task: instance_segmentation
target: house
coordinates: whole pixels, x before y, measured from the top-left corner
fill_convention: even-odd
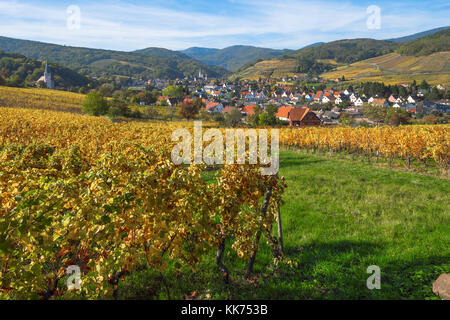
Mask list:
[[[366,102],[367,104],[367,99],[362,97],[359,97],[354,103],[355,107],[360,107],[364,105]]]
[[[350,102],[354,104],[358,99],[359,98],[358,95],[354,94],[353,92],[350,96]]]
[[[396,108],[403,108],[404,110],[405,106],[404,104],[396,103],[391,107]]]
[[[296,108],[289,106],[284,106],[280,108],[277,113],[276,116],[279,120],[285,121],[289,121],[289,115],[290,111],[291,111]]]
[[[254,115],[255,113],[255,107],[256,109],[257,105],[247,105],[249,106],[244,106],[243,110],[242,108],[242,113],[246,116]]]
[[[388,102],[391,103],[397,103],[398,96],[394,95],[392,95],[388,98]]]
[[[338,105],[344,102],[345,101],[349,101],[349,97],[347,95],[343,94],[342,94],[338,96],[337,95],[335,102],[336,105]]]
[[[217,102],[209,102],[206,106],[206,108],[207,112],[212,113],[222,113],[224,109],[224,107],[221,103]]]
[[[262,93],[257,94],[256,99],[265,99],[266,97],[264,93],[265,92],[260,92]]]
[[[413,96],[411,95],[407,98],[407,102],[413,104],[415,104],[419,102],[419,98],[417,96]]]
[[[386,107],[389,107],[389,104],[386,98],[372,98],[368,101],[370,105],[374,105]]]
[[[337,113],[333,111],[325,111],[323,114],[323,118],[326,119],[331,120],[335,120],[339,119],[340,115],[340,113]]]
[[[318,102],[321,101],[322,97],[323,97],[323,93],[322,91],[318,91],[314,96],[314,98],[313,99]]]
[[[222,114],[225,114],[233,112],[235,110],[239,110],[239,109],[235,107],[228,106],[224,108],[222,112]]]
[[[304,99],[305,97],[305,100],[309,101],[313,99],[314,95],[312,94],[305,94]]]
[[[329,102],[335,102],[336,100],[335,96],[329,93],[327,93],[323,96],[322,101],[322,103],[325,104]]]
[[[303,108],[295,108],[289,112],[289,118],[290,126],[292,127],[296,126],[300,127],[311,126],[319,126],[321,125],[321,121],[314,112],[312,112],[309,108],[305,107],[301,107]]]
[[[427,92],[428,94],[429,90],[425,89],[419,89],[417,95],[419,97],[424,97]]]
[[[400,104],[404,104],[406,102],[405,99],[401,98],[403,97],[398,97],[398,99],[394,102]]]
[[[183,102],[183,99],[179,98],[168,98],[167,100],[167,104],[170,106],[174,106]]]

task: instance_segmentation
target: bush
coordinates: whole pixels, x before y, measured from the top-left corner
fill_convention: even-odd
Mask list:
[[[153,107],[146,107],[144,110],[143,115],[145,118],[150,119],[155,119],[159,117],[159,114],[157,110]]]
[[[126,103],[117,99],[115,99],[109,103],[109,106],[108,115],[112,117],[121,117],[119,116],[129,117],[131,113],[130,109]]]
[[[105,115],[109,112],[109,107],[107,102],[104,97],[102,93],[95,91],[91,91],[86,97],[83,103],[82,108],[83,112],[87,114],[95,116],[100,116]]]

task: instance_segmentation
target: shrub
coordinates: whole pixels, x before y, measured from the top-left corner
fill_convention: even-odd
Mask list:
[[[91,91],[86,97],[83,103],[82,108],[83,112],[87,114],[95,116],[99,116],[104,115],[108,113],[109,107],[107,102],[104,97],[102,93],[95,91]]]

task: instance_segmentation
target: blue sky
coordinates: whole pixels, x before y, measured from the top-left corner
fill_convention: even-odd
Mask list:
[[[317,42],[324,42],[347,38],[367,38],[384,39],[408,35],[434,28],[450,25],[450,0],[420,1],[413,0],[389,1],[349,1],[343,0],[321,1],[287,0],[228,0],[218,1],[196,0],[155,0],[145,1],[131,0],[63,1],[0,0],[0,35],[8,37],[48,42],[66,45],[129,51],[150,47],[161,47],[177,50],[195,46],[221,48],[236,44],[251,45],[281,49],[284,48],[295,49]],[[367,8],[374,5],[381,9],[381,24],[379,29],[367,28],[368,15]],[[67,24],[68,16],[72,26],[77,20],[67,13],[67,8],[72,5],[79,6],[81,15],[79,28],[69,28]]]

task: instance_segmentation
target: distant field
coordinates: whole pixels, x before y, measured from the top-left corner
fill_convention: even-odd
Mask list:
[[[275,59],[273,60],[268,60],[257,63],[253,66],[233,75],[233,79],[234,78],[238,77],[242,79],[254,80],[258,80],[260,78],[274,78],[288,76],[294,76],[295,74],[293,71],[296,65],[296,59]]]
[[[0,86],[0,107],[28,108],[35,109],[40,109],[69,112],[74,113],[82,113],[81,108],[85,95],[62,91],[44,89],[30,88],[20,88],[4,87]]]
[[[450,84],[450,52],[443,52],[421,57],[404,56],[394,53],[362,61],[346,66],[339,67],[334,71],[323,74],[322,76],[327,79],[345,78],[349,80],[370,81],[382,81],[388,84],[395,84],[401,82],[410,82],[414,80],[418,82],[425,80],[432,85],[441,84]]]

